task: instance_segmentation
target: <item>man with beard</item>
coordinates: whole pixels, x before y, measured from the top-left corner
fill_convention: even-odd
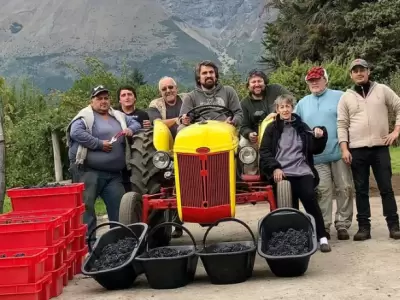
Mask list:
[[[122,86],[118,89],[117,94],[117,98],[119,102],[119,106],[116,109],[126,114],[127,115],[132,117],[141,124],[142,128],[146,129],[150,128],[151,124],[147,112],[140,109],[136,108],[136,104],[137,96],[136,91],[133,86],[125,85],[127,86]],[[132,191],[132,185],[130,179],[131,175],[131,171],[125,167],[122,171],[122,175],[124,187],[126,192]],[[132,142],[132,138],[128,137],[128,141],[130,145]]]
[[[159,82],[159,89],[161,97],[153,100],[149,105],[149,109],[147,111],[150,117],[150,120],[160,119],[167,125],[171,132],[173,139],[176,135],[179,122],[179,115],[182,104],[182,100],[183,94],[178,94],[178,88],[176,83],[174,79],[170,77],[162,77]],[[172,234],[172,238],[179,238],[184,234],[181,228],[176,228]],[[174,221],[179,224],[182,224],[178,217]]]
[[[232,119],[211,110],[208,115],[202,115],[207,119],[214,119],[224,121],[234,126],[239,127],[243,119],[243,115],[238,96],[235,90],[230,86],[223,86],[218,81],[219,77],[218,68],[212,61],[202,61],[196,66],[195,71],[196,88],[184,97],[182,107],[180,113],[182,115],[181,124],[178,129],[179,130],[190,124],[190,118],[186,115],[192,108],[203,105],[218,105],[228,107],[234,114],[234,118]]]
[[[399,219],[396,201],[391,183],[392,171],[389,146],[398,139],[400,131],[400,98],[389,86],[369,80],[370,72],[369,64],[364,59],[356,59],[351,64],[349,70],[351,78],[355,85],[344,93],[339,101],[337,122],[338,130],[338,140],[342,154],[342,159],[351,166],[354,181],[356,196],[357,218],[359,229],[352,240],[363,241],[371,238],[371,226],[370,219],[371,215],[369,197],[369,185],[370,169],[372,169],[382,200],[383,214],[386,218],[390,239],[400,239]],[[395,113],[396,118],[394,130],[389,134],[389,113],[390,109]]]
[[[275,113],[274,102],[277,97],[289,93],[285,88],[277,84],[269,84],[267,75],[262,71],[253,69],[249,72],[246,85],[249,91],[249,95],[241,101],[241,107],[243,111],[243,121],[240,130],[241,137],[239,144],[241,148],[247,146],[255,146],[258,139],[258,129],[259,121],[256,116],[256,112],[261,112],[268,115],[268,118],[275,117]],[[257,160],[252,164],[243,166],[243,170],[244,174],[255,175],[258,171],[258,162]]]
[[[161,119],[169,128],[174,139],[176,137],[177,130],[179,123],[179,114],[181,109],[182,103],[182,98],[184,94],[178,94],[178,88],[176,83],[174,79],[170,77],[162,77],[159,82],[159,89],[161,97],[153,100],[149,105],[149,109],[147,111],[150,117],[150,120]]]

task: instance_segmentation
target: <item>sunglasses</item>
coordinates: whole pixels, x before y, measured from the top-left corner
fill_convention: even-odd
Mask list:
[[[173,85],[169,85],[169,86],[164,87],[160,90],[164,92],[168,90],[166,89],[173,90],[175,87]]]

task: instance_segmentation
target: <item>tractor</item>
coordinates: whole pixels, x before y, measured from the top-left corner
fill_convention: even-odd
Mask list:
[[[262,180],[260,175],[237,174],[238,159],[243,163],[251,163],[258,158],[258,150],[252,147],[245,147],[239,150],[239,137],[238,130],[232,125],[215,119],[220,115],[233,118],[234,114],[230,109],[217,105],[203,105],[191,109],[188,113],[192,121],[190,125],[180,130],[174,141],[168,127],[160,120],[155,120],[152,129],[142,130],[134,136],[131,154],[131,163],[132,171],[131,180],[134,191],[126,193],[121,200],[119,221],[124,224],[143,222],[148,224],[150,228],[160,223],[173,221],[177,218],[186,223],[197,223],[203,226],[208,226],[223,218],[235,216],[237,205],[246,204],[255,204],[262,201],[268,201],[271,211],[277,209],[277,204],[288,202],[284,199],[276,201],[272,184]],[[150,247],[167,246],[171,239],[172,227],[161,227],[153,236]],[[208,120],[203,116],[211,110],[219,114],[214,119]],[[261,133],[270,121],[260,122]],[[287,196],[291,192],[279,193],[283,188],[278,189],[278,196]]]

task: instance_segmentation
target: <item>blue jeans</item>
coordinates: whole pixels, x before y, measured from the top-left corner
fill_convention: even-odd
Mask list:
[[[97,225],[97,219],[95,211],[95,202],[99,196],[102,198],[106,206],[109,221],[119,221],[119,213],[120,203],[125,191],[123,184],[121,172],[115,173],[102,171],[86,168],[78,169],[75,164],[71,164],[70,171],[72,175],[72,182],[85,182],[85,187],[84,194],[85,212],[83,217],[84,223],[88,225],[87,237]],[[92,238],[95,238],[95,233]],[[112,224],[110,227],[114,227]]]

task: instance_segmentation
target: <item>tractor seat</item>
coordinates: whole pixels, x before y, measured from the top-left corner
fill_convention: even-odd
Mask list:
[[[262,180],[261,181],[261,176],[259,174],[253,175],[249,175],[243,174],[242,173],[241,178],[244,182],[261,182]]]

